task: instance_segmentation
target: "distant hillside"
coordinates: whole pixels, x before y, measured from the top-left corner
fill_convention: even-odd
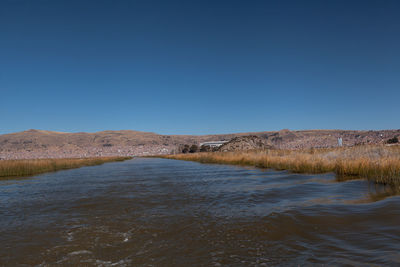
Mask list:
[[[0,135],[0,159],[20,158],[77,157],[102,156],[125,155],[130,156],[164,154],[177,152],[180,145],[187,144],[198,144],[202,142],[224,140],[228,141],[236,137],[252,135],[260,137],[277,148],[294,149],[317,147],[332,147],[337,145],[337,138],[342,137],[344,146],[350,146],[358,144],[381,143],[395,136],[400,136],[400,130],[364,131],[320,130],[291,131],[286,130],[271,132],[260,132],[197,136],[193,135],[162,135],[154,133],[128,130],[114,131],[106,131],[91,133],[67,133],[38,130],[29,130],[21,132]]]
[[[77,157],[102,156],[127,155],[132,156],[145,155],[168,154],[177,151],[178,146],[184,144],[197,144],[201,142],[217,139],[229,140],[237,135],[232,134],[222,135],[209,135],[201,136],[179,135],[161,135],[154,133],[128,130],[114,131],[106,131],[91,133],[79,132],[81,133],[68,133],[30,129],[26,131],[8,134],[0,135],[0,159],[21,158],[48,158]]]
[[[268,139],[253,135],[249,135],[251,136],[246,136],[236,137],[232,139],[228,142],[219,147],[218,151],[225,152],[237,151],[258,150],[270,149],[274,147],[272,144]]]

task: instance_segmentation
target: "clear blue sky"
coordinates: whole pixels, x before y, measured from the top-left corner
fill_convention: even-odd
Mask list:
[[[33,128],[69,132],[129,129],[170,134],[199,134],[291,129],[400,129],[400,1],[244,1],[45,1],[2,0],[0,6],[0,134]]]

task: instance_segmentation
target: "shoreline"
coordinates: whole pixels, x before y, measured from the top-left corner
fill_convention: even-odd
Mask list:
[[[249,166],[279,170],[286,170],[295,173],[303,173],[316,174],[333,172],[339,177],[351,177],[365,179],[378,183],[396,185],[400,188],[400,146],[360,146],[344,148],[322,149],[296,150],[272,150],[227,152],[206,152],[160,156],[162,158],[192,161],[203,163],[210,163],[234,165]]]
[[[10,160],[0,160],[0,180],[4,180],[16,178],[21,177],[32,176],[40,174],[58,171],[78,168],[88,166],[102,165],[102,164],[111,162],[124,161],[133,158],[131,157],[97,157],[92,158],[71,158],[49,159],[32,159]]]

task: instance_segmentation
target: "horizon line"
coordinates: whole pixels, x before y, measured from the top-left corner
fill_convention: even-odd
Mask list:
[[[400,130],[400,129],[361,129],[363,130],[357,129],[290,129],[286,128],[278,130],[268,130],[241,132],[218,133],[200,134],[163,134],[155,132],[149,131],[134,130],[130,129],[111,130],[89,131],[76,131],[72,132],[51,130],[36,129],[30,128],[32,129],[23,130],[21,131],[0,133],[0,135],[14,134],[32,131],[43,132],[47,132],[63,134],[72,134],[85,133],[89,134],[105,132],[109,131],[110,132],[130,131],[132,132],[149,133],[158,135],[171,136],[183,136],[187,135],[194,136],[220,135],[243,134],[270,132],[293,131],[291,132],[312,131],[354,131],[365,132],[372,131],[376,132],[383,131],[396,131]]]

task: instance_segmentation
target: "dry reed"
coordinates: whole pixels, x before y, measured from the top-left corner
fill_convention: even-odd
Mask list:
[[[108,162],[121,161],[126,160],[131,158],[129,157],[98,157],[94,158],[75,158],[65,159],[67,158],[59,159],[41,159],[19,160],[0,160],[0,178],[18,176],[26,176],[55,171],[76,168],[87,166],[99,165]]]
[[[236,152],[207,152],[201,153],[170,155],[165,158],[194,161],[205,163],[216,163],[240,165],[254,166],[264,168],[271,168],[281,170],[287,170],[298,173],[315,173],[334,172],[342,177],[347,176],[365,178],[379,183],[400,184],[400,146],[371,145],[353,147],[324,149],[296,150],[274,150],[258,151]]]

